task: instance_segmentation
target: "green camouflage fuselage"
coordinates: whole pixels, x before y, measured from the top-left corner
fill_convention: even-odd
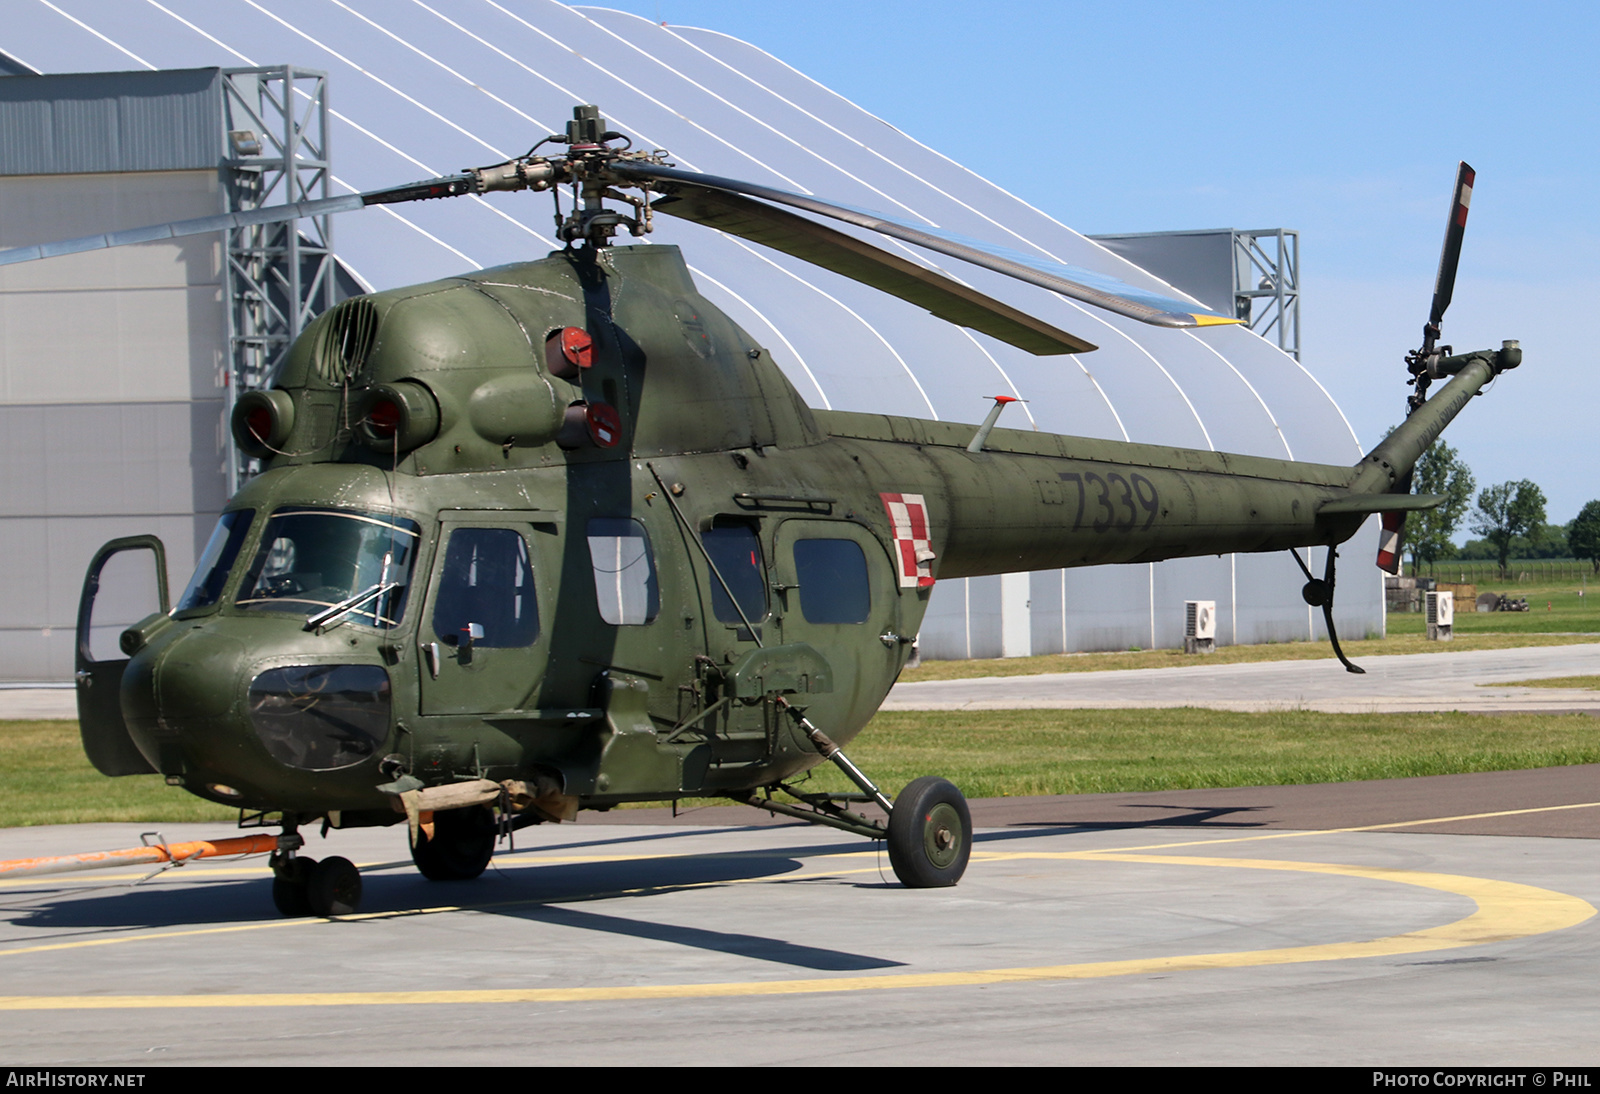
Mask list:
[[[808,408],[762,348],[696,291],[675,247],[648,246],[581,252],[348,301],[316,320],[295,345],[275,380],[266,468],[227,504],[233,535],[207,583],[205,566],[176,610],[140,623],[125,636],[129,662],[80,663],[86,745],[225,803],[375,824],[396,817],[383,785],[407,774],[430,786],[467,778],[552,780],[585,806],[760,788],[819,763],[821,757],[773,700],[780,694],[842,744],[869,720],[908,658],[934,579],[1339,543],[1351,536],[1491,370],[1471,366],[1370,456],[1350,468],[998,429],[973,453],[973,426]],[[586,367],[561,365],[546,339],[569,328],[593,339]],[[313,528],[350,532],[365,556],[322,550]],[[317,611],[375,590],[377,596],[315,626]]]

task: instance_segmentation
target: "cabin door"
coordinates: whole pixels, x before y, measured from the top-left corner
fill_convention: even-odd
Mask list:
[[[557,528],[550,515],[536,512],[441,513],[425,603],[417,628],[422,715],[499,713],[527,709],[543,678],[549,654],[541,608],[553,604],[555,591],[548,574],[558,557]]]
[[[826,732],[853,731],[876,709],[896,677],[905,653],[900,631],[899,591],[895,570],[883,546],[866,528],[850,522],[791,519],[780,523],[774,541],[773,579],[776,644],[808,643],[824,656],[832,672],[832,691],[808,697],[810,718]]]
[[[155,770],[138,750],[128,733],[120,704],[120,685],[130,657],[119,648],[119,636],[131,625],[155,613],[166,613],[170,608],[163,541],[151,534],[114,540],[102,546],[90,563],[81,593],[76,632],[75,679],[81,738],[89,760],[102,773],[109,776],[149,773]]]

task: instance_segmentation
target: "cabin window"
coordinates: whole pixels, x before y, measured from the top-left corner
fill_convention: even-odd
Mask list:
[[[865,622],[870,614],[871,596],[866,560],[860,544],[848,539],[798,539],[793,547],[800,605],[805,622],[816,624],[851,624]]]
[[[298,613],[309,618],[327,609],[348,606],[336,620],[386,628],[397,625],[403,611],[420,527],[412,520],[375,513],[294,507],[276,510],[266,524],[254,559],[241,585],[236,604],[243,609]]]
[[[707,552],[728,588],[712,576],[710,580],[713,612],[716,619],[726,623],[741,624],[740,608],[751,625],[761,621],[767,613],[767,584],[758,536],[754,528],[744,522],[717,526],[705,531],[702,538]],[[729,597],[728,590],[732,590],[733,598]]]
[[[240,510],[222,514],[198,561],[194,574],[179,600],[175,612],[208,607],[218,601],[240,551],[251,523],[254,510]]]
[[[630,518],[593,518],[588,521],[586,533],[594,576],[599,613],[605,622],[615,625],[642,625],[652,622],[659,612],[660,596],[648,535],[641,523]]]
[[[526,539],[517,531],[505,528],[456,528],[450,536],[439,578],[432,623],[437,638],[452,646],[464,642],[470,634],[473,647],[513,648],[530,646],[539,635],[538,607]]]

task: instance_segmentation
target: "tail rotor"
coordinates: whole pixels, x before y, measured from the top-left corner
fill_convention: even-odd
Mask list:
[[[1407,399],[1407,417],[1426,402],[1428,387],[1437,374],[1436,367],[1440,359],[1452,353],[1452,346],[1438,346],[1442,319],[1452,299],[1463,238],[1475,181],[1475,170],[1463,160],[1459,165],[1453,192],[1438,272],[1428,320],[1424,325],[1422,346],[1408,353],[1405,359],[1411,377],[1406,383],[1415,389]],[[1406,512],[1402,510],[1382,513],[1382,532],[1376,564],[1385,573],[1397,575],[1401,572]],[[1410,494],[1413,477],[1409,471],[1398,485],[1398,492]]]

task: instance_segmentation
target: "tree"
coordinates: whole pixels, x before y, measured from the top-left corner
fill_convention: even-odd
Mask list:
[[[1568,544],[1573,557],[1580,559],[1590,559],[1596,572],[1600,574],[1600,500],[1590,500],[1568,527]]]
[[[1532,537],[1537,545],[1531,547],[1525,557],[1540,559],[1566,559],[1572,557],[1569,546],[1567,528],[1561,524],[1545,523],[1537,535]]]
[[[1420,563],[1425,562],[1431,567],[1435,560],[1449,557],[1456,552],[1451,537],[1469,506],[1476,484],[1472,474],[1455,449],[1438,439],[1424,453],[1416,465],[1413,481],[1416,494],[1442,494],[1446,499],[1438,508],[1410,513],[1407,530],[1414,574],[1420,572]]]
[[[1545,522],[1545,497],[1537,485],[1527,479],[1487,487],[1479,494],[1476,510],[1472,515],[1471,529],[1483,536],[1494,546],[1502,579],[1509,575],[1507,563],[1512,540],[1519,536],[1529,537],[1530,541],[1542,530]]]

